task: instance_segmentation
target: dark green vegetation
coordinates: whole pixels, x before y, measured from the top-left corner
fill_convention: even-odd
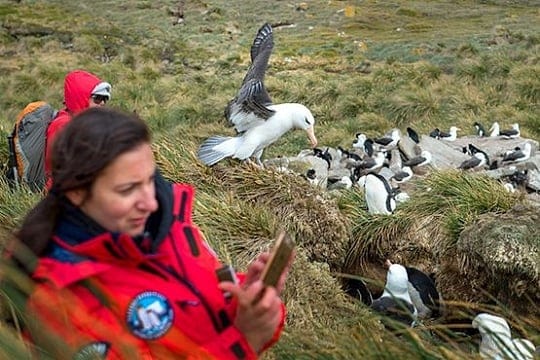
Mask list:
[[[338,1],[314,0],[305,3],[276,0],[261,6],[261,1],[186,1],[184,25],[173,25],[178,1],[0,1],[0,135],[5,138],[17,113],[27,102],[43,98],[60,108],[63,76],[73,68],[85,68],[113,84],[113,105],[138,112],[153,128],[159,163],[167,177],[196,184],[199,194],[195,210],[198,223],[223,259],[242,268],[255,253],[268,247],[278,228],[284,227],[294,234],[300,247],[285,297],[289,308],[289,324],[282,341],[266,358],[289,359],[397,359],[419,359],[466,358],[476,351],[477,337],[458,336],[432,324],[398,335],[387,333],[368,309],[345,298],[334,275],[346,272],[382,280],[380,263],[387,257],[435,272],[445,299],[453,300],[453,316],[467,314],[500,301],[492,310],[509,317],[513,332],[540,343],[537,306],[532,305],[539,299],[539,260],[538,209],[534,218],[523,211],[523,197],[506,194],[497,182],[455,173],[434,173],[419,182],[411,203],[402,206],[393,217],[369,216],[364,210],[363,195],[357,189],[329,199],[297,177],[252,169],[232,161],[208,170],[193,157],[199,143],[210,134],[233,134],[223,120],[224,105],[234,96],[249,64],[249,48],[256,31],[264,22],[294,26],[274,26],[275,45],[265,81],[274,102],[302,102],[311,109],[317,121],[316,132],[321,145],[350,147],[355,133],[361,130],[375,137],[395,126],[403,129],[410,125],[422,133],[455,125],[472,135],[474,120],[488,125],[497,120],[504,128],[518,121],[524,137],[540,139],[539,10],[535,1]],[[0,238],[3,242],[38,196],[21,191],[10,193],[5,184],[0,185]],[[303,133],[292,131],[266,151],[265,156],[294,155],[308,145]],[[16,335],[6,326],[0,326],[0,354],[6,358],[23,357]],[[514,237],[491,229],[506,219],[521,219],[526,229]],[[502,244],[514,257],[498,257],[497,246]],[[6,147],[0,146],[0,165],[7,160]],[[507,295],[520,295],[518,304],[513,304]],[[520,282],[515,289],[509,283],[516,275]],[[486,229],[483,237],[473,231]],[[11,307],[4,305],[4,315]]]

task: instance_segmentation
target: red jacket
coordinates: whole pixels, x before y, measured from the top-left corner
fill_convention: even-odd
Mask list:
[[[78,225],[82,222],[70,220],[61,222],[47,256],[40,259],[33,276],[38,285],[29,300],[29,311],[51,328],[51,332],[39,329],[31,334],[32,340],[38,344],[44,341],[43,334],[56,334],[65,340],[69,349],[56,350],[64,359],[67,352],[80,355],[94,350],[108,359],[185,359],[253,359],[257,357],[242,334],[232,323],[235,316],[236,302],[227,300],[217,286],[218,282],[215,272],[221,265],[191,218],[194,189],[187,185],[172,185],[173,203],[166,204],[167,196],[157,196],[161,208],[155,214],[164,214],[148,221],[159,225],[154,232],[154,241],[147,238],[135,239],[124,234],[104,233],[81,241],[89,232],[81,232]],[[270,344],[276,341],[283,327],[284,314],[282,322]],[[171,184],[161,181],[169,186],[164,191],[171,191]],[[140,248],[147,248],[149,252],[142,252]]]
[[[71,119],[75,115],[89,107],[89,102],[92,90],[102,81],[96,76],[83,70],[76,70],[67,74],[64,81],[64,100],[65,108],[59,111],[57,115],[50,124],[47,129],[46,136],[45,165],[45,170],[47,178],[47,188],[50,189],[50,159],[50,154],[53,142],[58,133]]]

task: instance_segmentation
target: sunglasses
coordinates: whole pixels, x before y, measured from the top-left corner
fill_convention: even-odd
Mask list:
[[[95,94],[91,96],[91,97],[94,103],[99,105],[100,104],[103,102],[104,104],[108,101],[108,97],[103,95],[97,95]]]

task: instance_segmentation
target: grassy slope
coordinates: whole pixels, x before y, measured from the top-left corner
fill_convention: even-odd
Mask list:
[[[332,204],[318,204],[316,194],[306,194],[306,187],[292,179],[253,174],[250,170],[203,169],[192,157],[198,143],[211,134],[232,132],[223,122],[223,106],[233,96],[247,69],[251,42],[258,27],[264,22],[296,24],[295,28],[279,27],[275,29],[275,45],[267,75],[266,85],[275,102],[298,101],[310,106],[318,122],[317,133],[321,145],[349,147],[354,134],[360,130],[376,136],[396,125],[404,129],[409,123],[421,132],[456,124],[470,134],[475,120],[488,124],[497,119],[504,126],[519,121],[524,135],[539,139],[540,68],[538,62],[539,11],[532,2],[480,1],[308,1],[306,10],[299,10],[299,3],[279,0],[261,8],[260,1],[187,1],[185,26],[171,26],[173,18],[168,12],[177,1],[101,1],[89,3],[68,0],[60,1],[0,1],[0,110],[0,134],[6,134],[15,115],[29,100],[46,99],[61,107],[62,79],[68,70],[79,67],[95,72],[114,85],[113,104],[139,113],[150,123],[158,141],[157,147],[164,170],[171,178],[197,183],[200,195],[196,209],[197,220],[223,256],[241,267],[253,252],[265,247],[281,222],[306,242],[298,261],[287,296],[291,314],[290,329],[269,358],[395,358],[397,353],[408,358],[450,358],[463,355],[455,342],[442,346],[439,337],[425,339],[423,331],[397,337],[380,330],[372,314],[340,297],[323,259],[327,258],[333,271],[345,249],[351,219],[378,224],[357,210],[346,220],[339,219]],[[3,194],[0,214],[4,230],[10,229],[37,197]],[[291,132],[268,150],[266,156],[291,155],[308,146],[303,134]],[[415,212],[390,221],[380,220],[381,226],[365,226],[368,235],[403,225]],[[449,219],[451,232],[474,218],[475,211]],[[320,223],[310,220],[314,208],[330,216]],[[330,248],[316,243],[322,237],[328,240],[330,227],[333,231]],[[0,164],[6,161],[6,148],[0,146]],[[364,234],[353,228],[351,239],[361,239]],[[223,186],[224,180],[235,184],[231,190]],[[273,208],[278,202],[287,216]],[[370,73],[360,71],[369,61]],[[344,203],[359,199],[352,194]],[[215,209],[221,209],[222,217],[215,216]]]

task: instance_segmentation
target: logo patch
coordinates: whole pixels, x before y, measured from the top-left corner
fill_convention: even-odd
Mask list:
[[[135,335],[143,339],[152,340],[160,337],[167,332],[173,323],[174,313],[169,301],[161,294],[157,292],[148,291],[137,295],[134,300],[130,303],[127,313],[127,322],[128,326]]]
[[[86,360],[105,359],[109,350],[110,344],[106,342],[102,342],[96,341],[98,342],[93,342],[83,347],[74,355],[73,360]]]

